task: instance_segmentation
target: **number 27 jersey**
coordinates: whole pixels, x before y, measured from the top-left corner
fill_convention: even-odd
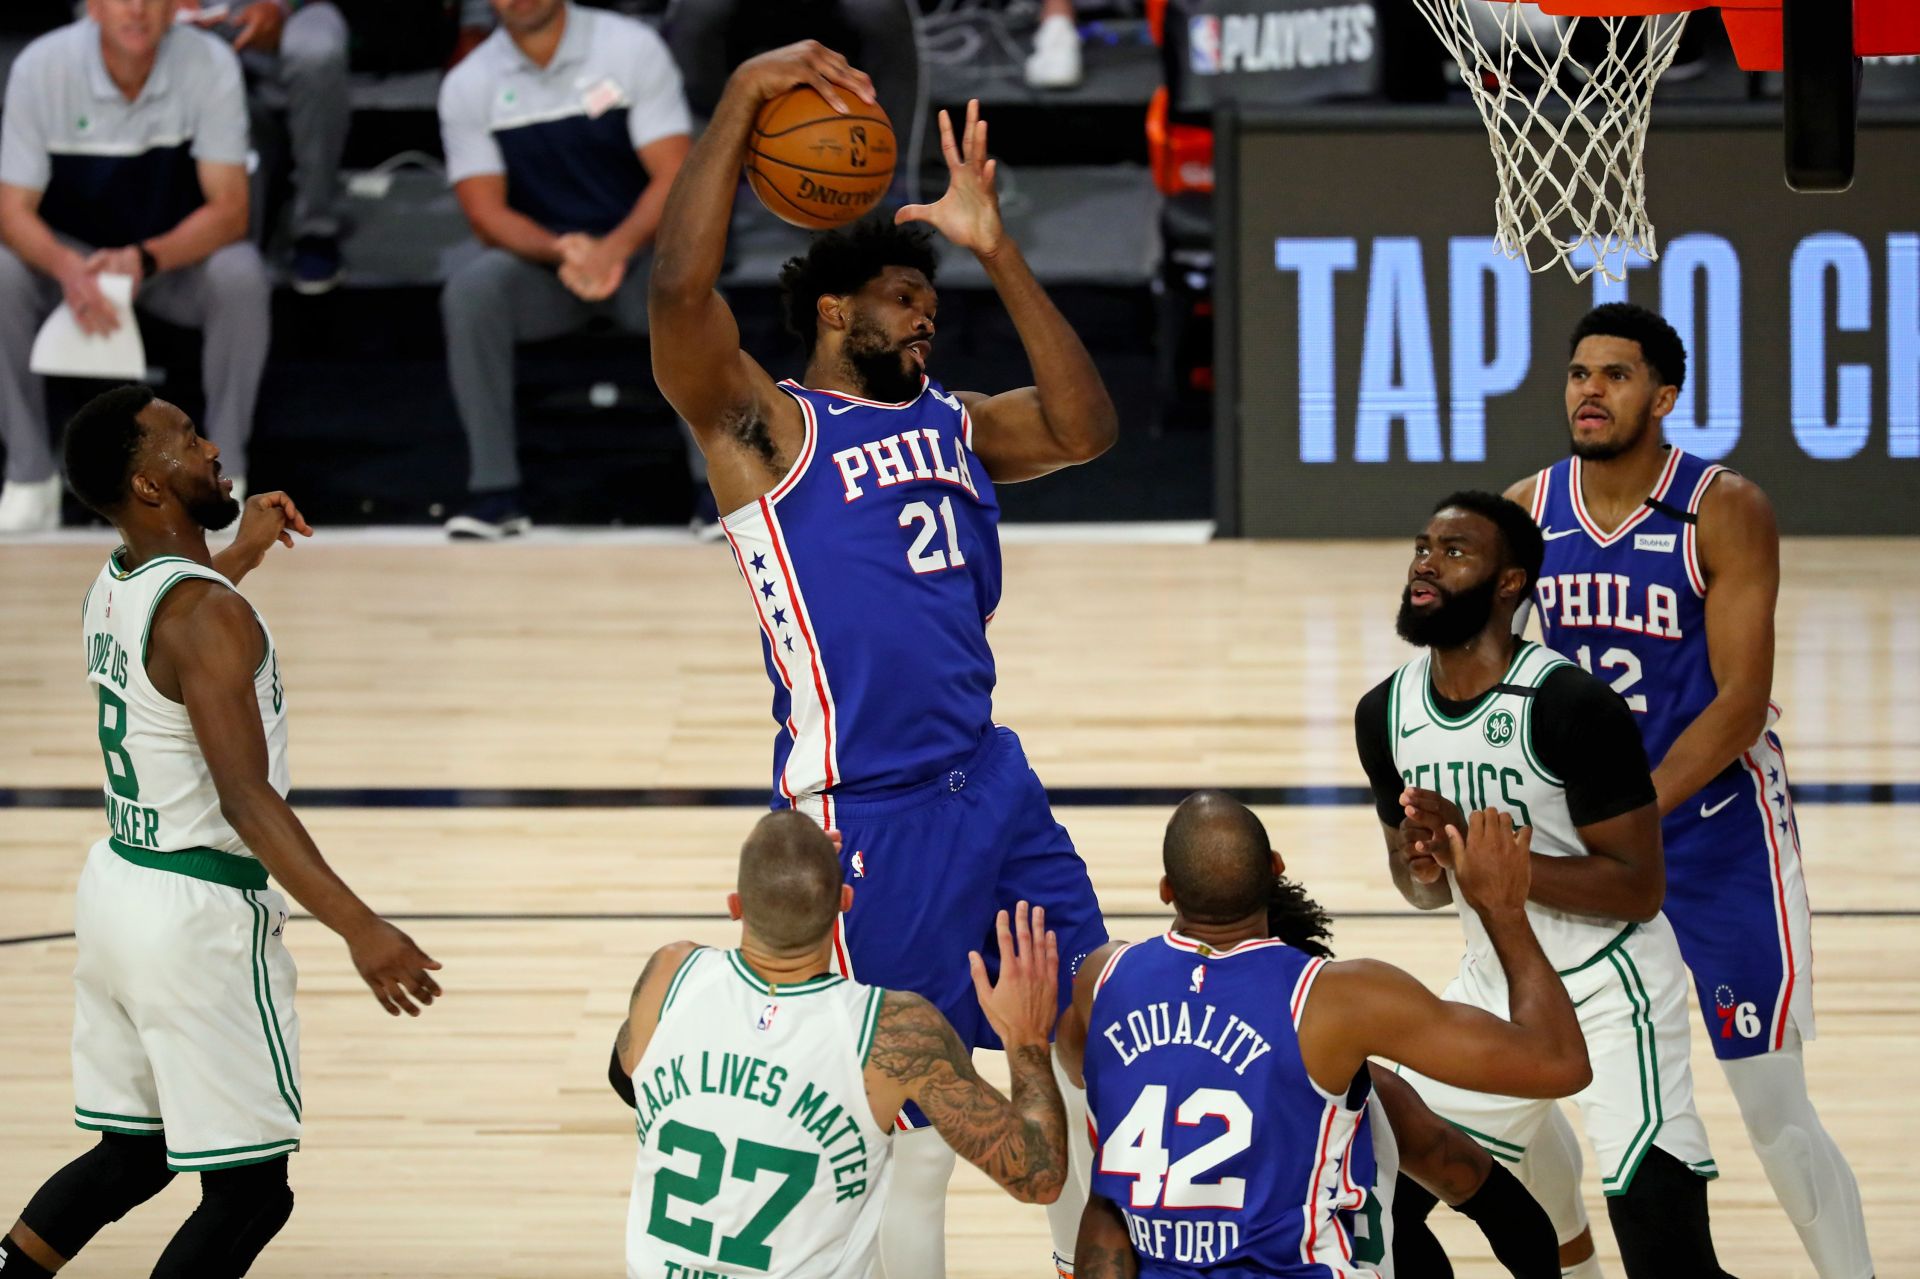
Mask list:
[[[972,753],[990,728],[995,666],[985,633],[1002,589],[997,500],[991,482],[972,450],[972,423],[963,403],[925,378],[919,395],[904,403],[886,404],[783,382],[780,388],[798,402],[806,425],[802,448],[791,470],[775,490],[723,518],[723,529],[755,604],[767,672],[773,685],[775,806],[820,803],[830,821],[832,794],[882,791],[923,783]]]

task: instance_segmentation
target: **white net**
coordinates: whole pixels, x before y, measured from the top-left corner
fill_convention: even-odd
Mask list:
[[[1645,203],[1644,149],[1656,82],[1674,60],[1687,16],[1552,18],[1534,5],[1502,0],[1414,0],[1455,60],[1489,133],[1498,186],[1496,239],[1501,250],[1538,273],[1560,263],[1579,281],[1597,273],[1623,280],[1628,253],[1656,260],[1659,246]]]

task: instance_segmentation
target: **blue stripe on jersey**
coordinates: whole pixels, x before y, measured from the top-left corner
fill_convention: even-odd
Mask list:
[[[1307,1279],[1373,1273],[1359,1268],[1379,1258],[1356,1255],[1355,1215],[1368,1210],[1376,1168],[1365,1106],[1371,1083],[1363,1067],[1347,1097],[1328,1097],[1306,1074],[1295,1029],[1298,1012],[1322,963],[1273,940],[1245,943],[1224,955],[1172,933],[1121,951],[1104,974],[1091,1009],[1085,1059],[1089,1114],[1097,1136],[1092,1189],[1122,1210],[1145,1279],[1252,1279],[1256,1276]],[[1378,1241],[1378,1228],[1357,1232]]]
[[[624,221],[648,185],[648,177],[629,136],[629,108],[618,107],[593,118],[585,113],[495,131],[493,135],[506,167],[508,205],[556,234],[583,232],[597,236],[607,234]]]
[[[135,155],[108,155],[57,153],[50,155],[50,177],[39,208],[40,217],[54,230],[94,247],[114,247],[137,244],[170,231],[205,202],[189,140],[174,146],[157,146]]]
[[[796,464],[797,473],[754,508],[732,514],[726,522],[742,572],[755,592],[778,732],[774,752],[775,807],[815,794],[870,795],[925,783],[970,756],[990,729],[995,667],[985,630],[1002,590],[997,503],[992,483],[969,449],[971,423],[960,401],[929,380],[914,401],[890,406],[782,382],[809,417],[809,451]]]
[[[1694,514],[1712,478],[1724,468],[1672,448],[1650,499],[1668,510],[1646,505],[1609,534],[1591,520],[1580,497],[1580,459],[1569,458],[1540,473],[1533,509],[1547,542],[1536,598],[1546,644],[1607,682],[1626,699],[1641,729],[1649,761],[1657,766],[1678,736],[1718,694],[1710,667],[1705,622],[1705,583],[1699,565],[1694,524],[1667,512]]]

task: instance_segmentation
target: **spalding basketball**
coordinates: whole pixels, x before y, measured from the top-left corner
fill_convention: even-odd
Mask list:
[[[886,112],[841,90],[852,109],[848,114],[837,113],[813,87],[800,85],[763,104],[749,138],[745,172],[752,191],[772,213],[794,226],[817,230],[837,227],[858,219],[878,203],[891,183],[896,161],[896,139]]]

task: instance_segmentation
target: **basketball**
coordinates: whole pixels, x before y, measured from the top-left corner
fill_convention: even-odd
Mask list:
[[[880,107],[863,103],[848,93],[853,110],[847,114],[837,113],[813,87],[800,85],[766,102],[758,112],[749,141],[745,172],[753,192],[773,214],[792,225],[811,230],[830,229],[856,220],[878,204],[891,182],[897,155],[895,136],[888,118]]]

